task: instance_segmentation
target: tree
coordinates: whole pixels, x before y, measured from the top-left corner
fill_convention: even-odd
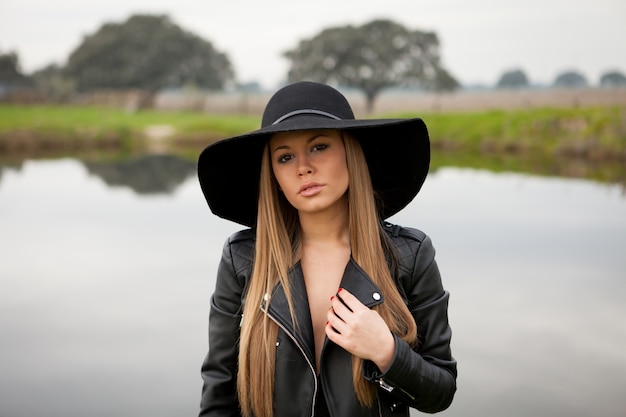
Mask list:
[[[307,80],[332,83],[359,89],[366,94],[368,110],[372,109],[375,98],[384,88],[406,84],[411,84],[432,90],[455,90],[460,84],[441,66],[439,40],[434,32],[410,31],[401,25],[388,20],[375,20],[359,27],[349,26],[329,28],[309,39],[301,40],[297,47],[284,53],[285,57],[291,61],[288,77],[289,81]]]
[[[154,92],[165,87],[176,87],[188,84],[211,89],[221,89],[235,77],[228,57],[215,49],[211,43],[177,26],[167,16],[135,15],[122,24],[112,23],[104,24],[95,34],[87,36],[78,48],[72,52],[63,72],[75,80],[77,88],[81,91],[101,88],[122,89],[138,88]]]
[[[567,71],[558,75],[553,82],[553,86],[558,87],[584,87],[588,85],[586,77],[580,73],[576,71]]]
[[[529,81],[524,71],[520,69],[516,69],[507,71],[502,74],[496,85],[497,88],[525,88],[529,86]]]
[[[0,54],[0,85],[12,87],[17,87],[31,84],[31,80],[22,73],[19,63],[19,58],[16,52],[10,52],[5,54]]]
[[[71,79],[63,75],[61,67],[56,64],[51,64],[41,69],[36,71],[32,75],[36,87],[46,100],[56,102],[62,102],[70,99],[74,91],[74,84]]]
[[[626,76],[622,73],[618,71],[610,71],[603,74],[600,79],[600,86],[605,87],[611,87],[626,86]]]

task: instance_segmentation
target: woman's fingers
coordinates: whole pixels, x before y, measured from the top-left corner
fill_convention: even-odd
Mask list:
[[[377,312],[366,307],[353,295],[344,289],[339,291],[336,296],[331,298],[331,307],[327,313],[328,321],[326,332],[328,338],[351,353],[366,359],[374,359],[381,347],[388,346],[390,341],[393,346],[393,338],[387,325]]]

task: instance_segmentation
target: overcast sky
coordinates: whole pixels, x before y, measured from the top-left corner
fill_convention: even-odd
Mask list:
[[[495,84],[504,70],[523,69],[532,83],[551,83],[558,73],[572,69],[582,72],[593,85],[605,71],[617,69],[626,74],[626,0],[405,0],[319,0],[313,1],[291,0],[203,0],[0,0],[0,52],[14,51],[18,53],[23,72],[31,72],[53,62],[63,64],[85,35],[95,33],[104,22],[124,22],[132,13],[168,14],[175,23],[213,43],[217,49],[228,54],[240,82],[257,81],[271,89],[285,77],[288,63],[280,53],[296,46],[301,39],[311,37],[325,28],[350,24],[359,25],[377,18],[389,18],[409,28],[436,32],[440,38],[443,64],[462,84]]]

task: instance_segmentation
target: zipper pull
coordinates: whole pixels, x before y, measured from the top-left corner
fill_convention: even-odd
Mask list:
[[[391,392],[394,390],[394,387],[388,384],[381,378],[377,380],[378,383],[381,388],[390,393]]]

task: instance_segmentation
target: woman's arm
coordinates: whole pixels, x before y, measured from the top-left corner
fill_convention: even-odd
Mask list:
[[[240,416],[236,385],[237,371],[238,345],[242,309],[241,300],[244,285],[236,275],[231,248],[231,238],[224,246],[221,260],[218,269],[215,291],[211,298],[211,304],[209,316],[209,349],[201,369],[203,383],[200,416]]]
[[[418,326],[418,345],[413,349],[405,342],[395,336],[395,353],[391,364],[384,374],[374,366],[367,367],[365,377],[380,384],[381,388],[397,397],[410,406],[424,412],[432,413],[444,410],[451,404],[456,388],[457,364],[452,356],[450,347],[451,333],[447,315],[449,295],[443,288],[438,267],[434,259],[435,251],[429,238],[420,232],[420,243],[417,252],[413,254],[414,260],[411,276],[403,280],[410,310]]]

